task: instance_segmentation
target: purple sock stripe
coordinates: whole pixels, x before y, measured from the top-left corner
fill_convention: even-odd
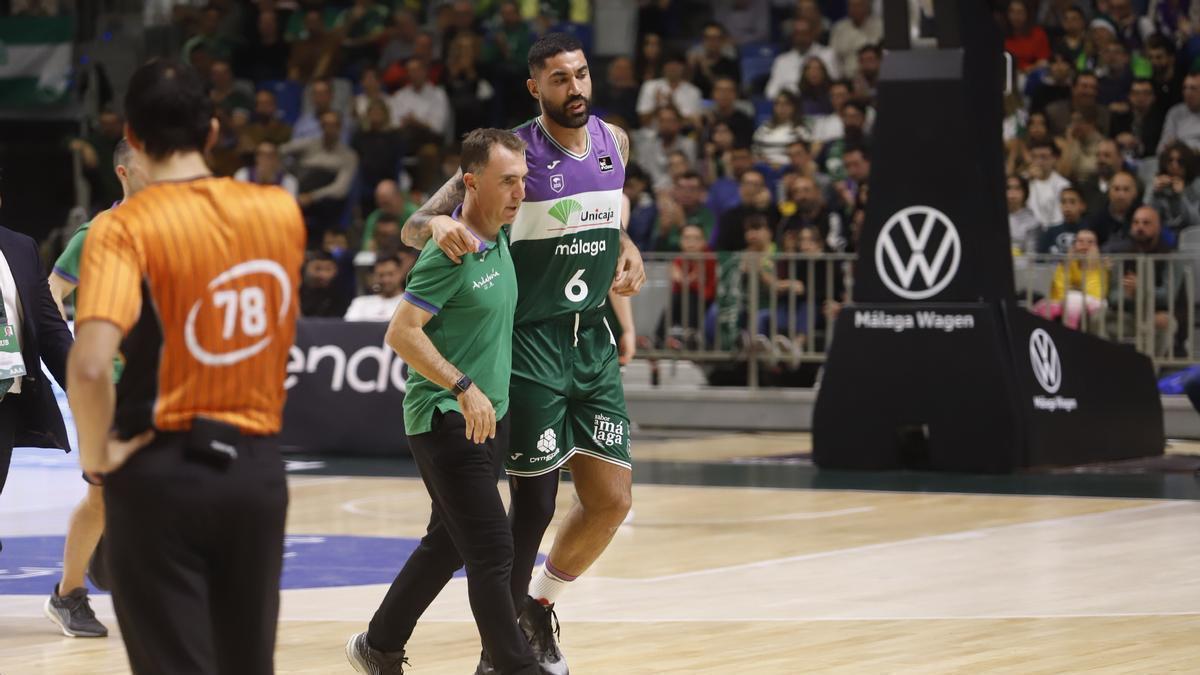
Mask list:
[[[573,582],[577,577],[577,575],[570,575],[558,569],[547,559],[545,563],[546,571],[563,582]]]

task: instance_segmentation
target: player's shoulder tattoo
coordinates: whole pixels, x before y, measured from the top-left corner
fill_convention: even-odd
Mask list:
[[[626,131],[620,127],[616,125],[604,122],[612,133],[617,143],[623,163],[628,166],[630,149],[630,142],[629,137]]]

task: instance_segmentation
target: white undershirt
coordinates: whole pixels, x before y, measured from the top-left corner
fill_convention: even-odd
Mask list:
[[[4,308],[8,323],[14,327],[14,334],[19,350],[23,313],[16,284],[9,265],[2,251],[0,251],[0,292],[3,296]],[[13,394],[20,394],[22,377],[16,377],[8,393]]]

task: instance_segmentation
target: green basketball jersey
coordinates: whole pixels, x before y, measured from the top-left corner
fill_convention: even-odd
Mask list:
[[[558,144],[535,118],[515,131],[527,144],[526,198],[511,228],[511,247],[520,290],[516,315],[517,326],[603,307],[615,275],[620,245],[620,217],[624,171],[618,145],[609,127],[600,119],[592,116],[587,123],[589,146],[582,155],[575,155]]]

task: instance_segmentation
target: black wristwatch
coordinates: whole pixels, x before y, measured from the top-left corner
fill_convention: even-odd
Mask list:
[[[472,380],[464,373],[454,384],[451,390],[456,397],[461,395],[467,391],[473,384]]]

